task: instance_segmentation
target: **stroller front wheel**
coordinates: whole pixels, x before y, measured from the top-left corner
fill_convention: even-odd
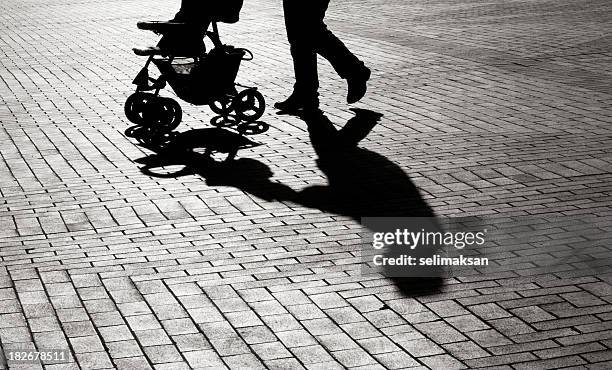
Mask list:
[[[129,121],[137,125],[142,126],[147,124],[145,116],[146,114],[147,105],[151,103],[151,101],[156,99],[155,95],[150,93],[136,92],[128,97],[126,101],[124,106],[124,110],[125,114]]]

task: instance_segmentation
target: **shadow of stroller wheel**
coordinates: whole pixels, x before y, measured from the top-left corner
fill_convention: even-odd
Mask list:
[[[222,115],[212,118],[210,122],[213,126],[218,127],[231,127],[236,125],[240,122],[239,121],[235,116],[231,115]]]
[[[212,111],[216,114],[220,115],[221,116],[225,116],[229,114],[232,110],[231,103],[230,99],[226,97],[223,97],[218,100],[213,101],[209,103],[209,106]]]
[[[271,127],[267,123],[260,121],[253,122],[244,122],[238,125],[236,129],[240,134],[245,135],[255,135],[263,133],[267,131]]]
[[[136,139],[140,142],[142,138],[150,135],[150,128],[149,128],[145,126],[133,126],[126,129],[125,134],[126,136],[131,137]]]
[[[144,145],[150,145],[152,138],[152,131],[147,127],[141,127],[135,134],[134,138],[135,137],[139,144]]]

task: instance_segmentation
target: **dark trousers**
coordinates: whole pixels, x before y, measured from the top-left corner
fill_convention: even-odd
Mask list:
[[[178,22],[183,22],[191,25],[195,27],[201,27],[208,26],[211,17],[210,10],[205,7],[206,1],[198,0],[182,0],[180,9],[172,20]]]
[[[317,65],[317,53],[327,59],[341,78],[348,78],[364,69],[364,65],[327,27],[324,21],[325,14],[330,0],[283,0],[283,6],[287,35],[292,55],[296,82],[294,88],[294,92],[307,96],[318,96],[317,91],[319,87]]]
[[[182,0],[179,12],[175,15],[174,20],[178,22],[183,22],[203,26],[207,25],[212,20],[228,23],[233,23],[237,22],[239,18],[239,14],[243,4],[243,0]]]

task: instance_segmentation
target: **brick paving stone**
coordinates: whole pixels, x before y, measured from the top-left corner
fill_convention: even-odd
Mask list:
[[[496,346],[510,344],[513,342],[497,331],[492,329],[487,329],[489,330],[484,330],[466,333],[467,336],[475,342],[484,347],[492,346]]]
[[[115,360],[115,364],[117,369],[136,369],[134,368],[143,369],[152,369],[147,360],[148,359],[143,356],[139,357],[123,358]]]
[[[438,315],[445,318],[454,316],[463,315],[469,313],[465,309],[453,300],[449,300],[445,301],[440,301],[428,303],[427,306],[431,310]]]
[[[147,330],[135,331],[134,333],[139,343],[143,346],[151,346],[171,344],[171,341],[167,334],[161,329],[153,329],[151,330]]]
[[[511,336],[516,335],[525,334],[534,332],[535,330],[526,324],[518,318],[514,317],[512,318],[506,318],[491,320],[488,321],[489,324],[496,329],[501,333],[507,336]]]
[[[414,367],[420,366],[418,362],[408,354],[402,351],[397,352],[393,352],[378,354],[373,354],[374,358],[378,361],[384,366],[389,369],[394,369]]]
[[[524,362],[538,359],[533,354],[527,353],[520,353],[518,354],[513,354],[498,356],[494,356],[479,358],[477,359],[465,360],[466,366],[475,368],[477,367],[496,366],[508,364],[514,364],[518,362]]]
[[[335,369],[343,369],[347,367],[345,367],[339,363],[335,361],[330,361],[326,362],[314,363],[309,364],[305,364],[306,369],[310,370],[314,370]]]
[[[249,353],[249,348],[239,336],[229,336],[221,338],[215,339],[210,339],[210,342],[213,348],[222,356],[228,356]]]
[[[416,329],[424,333],[425,336],[440,344],[448,343],[466,340],[467,338],[449,325],[444,322],[436,321],[437,322],[419,324],[415,325]]]
[[[415,357],[419,357],[440,354],[445,352],[441,347],[437,346],[434,342],[428,339],[424,338],[425,339],[419,339],[402,342],[398,343],[401,347],[411,355]]]
[[[173,363],[158,364],[154,365],[154,369],[158,369],[165,370],[165,369],[170,370],[174,369],[179,370],[186,369],[190,369],[189,365],[185,362],[171,362]]]
[[[355,323],[351,323],[340,325],[343,330],[350,336],[355,339],[359,339],[370,338],[375,337],[380,335],[380,331],[379,331],[373,326],[367,322],[359,322]]]
[[[312,345],[316,344],[317,342],[309,333],[304,330],[292,330],[290,331],[276,332],[276,334],[282,343],[286,346],[290,348]]]
[[[187,351],[191,351],[202,350],[211,348],[210,344],[203,334],[197,334],[190,334],[173,336],[172,340],[173,339],[181,352]]]
[[[306,369],[300,363],[300,362],[293,358],[285,358],[281,359],[264,361],[265,365],[268,369],[275,370],[297,370]]]
[[[331,320],[327,318],[321,318],[317,319],[307,320],[302,320],[301,323],[311,334],[316,336],[327,335],[340,334],[343,332],[338,325]]]
[[[366,339],[358,340],[359,345],[365,349],[368,353],[373,354],[379,354],[384,353],[395,352],[399,351],[399,347],[398,347],[389,339],[385,337],[379,337],[375,338],[370,338]]]
[[[243,368],[254,369],[267,369],[261,362],[258,358],[251,354],[244,354],[240,355],[225,357],[224,360],[227,365],[230,369],[239,369]]]
[[[377,361],[366,352],[363,349],[357,348],[355,349],[350,349],[332,352],[332,354],[343,366],[348,367],[354,367],[375,364]]]
[[[194,351],[184,352],[183,354],[189,364],[193,368],[209,367],[220,368],[226,368],[220,357],[212,350],[201,350],[199,351]]]
[[[77,353],[76,358],[81,368],[96,369],[101,369],[112,368],[113,366],[108,355],[104,352],[89,352],[85,353]]]
[[[154,364],[164,363],[171,362],[178,362],[182,361],[182,357],[176,348],[172,345],[163,345],[161,346],[156,346],[144,347],[144,352],[149,360]]]
[[[535,361],[527,362],[513,365],[516,369],[541,369],[558,368],[562,366],[566,367],[569,366],[574,366],[586,364],[586,361],[581,358],[577,356],[569,356],[571,357],[566,357],[555,359]]]
[[[307,346],[290,348],[290,350],[301,362],[307,366],[310,364],[323,363],[332,361],[333,359],[329,353],[322,347],[318,345],[309,345]]]
[[[108,326],[99,328],[100,335],[101,335],[105,343],[133,339],[133,336],[127,325],[120,325],[118,326]]]
[[[287,331],[298,330],[302,328],[299,322],[292,316],[288,314],[278,314],[280,315],[268,316],[263,316],[262,319],[267,326],[276,333],[278,332]]]
[[[325,310],[325,312],[332,320],[338,324],[346,324],[355,322],[366,321],[365,317],[361,315],[358,311],[351,307],[341,307],[339,308],[334,308]]]
[[[106,345],[110,356],[114,359],[119,358],[134,357],[142,355],[143,352],[138,344],[135,340],[125,340],[127,341],[122,341],[106,343],[104,344]]]
[[[280,342],[276,341],[277,342],[271,342],[256,344],[251,346],[254,352],[263,360],[271,360],[275,359],[291,357],[291,354],[284,345]]]
[[[80,337],[71,338],[70,341],[72,348],[77,354],[81,353],[96,352],[103,352],[104,348],[100,339],[96,336],[86,336]]]
[[[430,368],[458,369],[462,369],[467,368],[466,366],[456,359],[449,355],[436,355],[438,356],[423,357],[419,359],[424,363]]]
[[[464,342],[459,342],[451,343],[443,345],[443,348],[447,350],[450,354],[457,358],[457,359],[464,360],[489,356],[489,353],[483,349],[475,343],[471,341],[466,341]],[[499,348],[498,346],[493,348]]]

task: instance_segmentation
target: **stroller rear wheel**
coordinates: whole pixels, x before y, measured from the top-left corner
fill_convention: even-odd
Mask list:
[[[263,96],[260,92],[253,88],[240,92],[232,101],[232,107],[235,111],[238,118],[242,121],[251,122],[255,121],[261,117],[265,110],[265,101]]]
[[[168,132],[174,130],[180,123],[182,119],[182,110],[178,102],[173,99],[169,98],[160,98],[161,102],[163,105],[166,115],[165,119],[162,123],[164,128],[164,131]]]

